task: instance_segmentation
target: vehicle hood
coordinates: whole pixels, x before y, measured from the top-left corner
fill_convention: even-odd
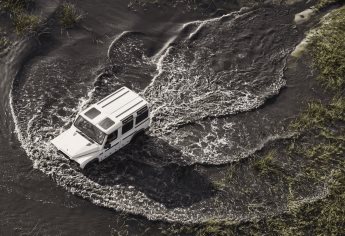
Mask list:
[[[82,136],[76,128],[72,126],[71,128],[65,131],[51,141],[52,143],[56,148],[64,153],[74,160],[79,157],[87,155],[91,155],[94,156],[91,154],[97,155],[100,151],[101,147],[98,143],[89,141],[87,138]]]

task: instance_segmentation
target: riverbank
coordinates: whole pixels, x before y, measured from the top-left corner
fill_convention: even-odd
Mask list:
[[[289,208],[287,212],[281,215],[235,225],[231,222],[223,222],[211,221],[206,224],[190,226],[175,225],[168,230],[168,234],[203,235],[257,235],[268,234],[291,235],[307,234],[314,235],[324,234],[329,235],[341,235],[345,224],[345,211],[343,207],[345,203],[345,174],[344,170],[345,164],[344,156],[345,150],[345,109],[344,86],[345,70],[343,69],[345,64],[345,47],[343,43],[345,19],[345,7],[341,7],[330,12],[313,31],[313,35],[309,38],[305,57],[311,57],[313,66],[317,72],[314,77],[323,89],[325,100],[308,101],[308,106],[297,118],[290,123],[290,130],[296,132],[294,136],[282,142],[273,144],[256,154],[254,160],[244,163],[238,163],[229,167],[227,175],[219,185],[223,188],[237,177],[239,171],[243,171],[242,165],[248,165],[255,169],[261,178],[273,185],[272,181],[285,182],[289,200]],[[313,202],[303,201],[297,195],[317,185],[326,186],[324,196]],[[329,3],[334,5],[336,1],[322,1],[317,5],[318,9],[326,9]]]

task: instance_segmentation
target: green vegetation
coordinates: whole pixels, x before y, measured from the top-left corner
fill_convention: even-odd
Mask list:
[[[5,37],[0,37],[0,49],[1,49],[7,46],[9,42],[8,41]]]
[[[31,33],[35,32],[37,29],[41,21],[39,16],[34,15],[21,12],[17,13],[16,13],[14,20],[14,24],[16,29],[16,32],[20,35]]]
[[[59,19],[60,23],[63,28],[71,28],[75,26],[82,18],[83,16],[80,11],[78,11],[76,7],[72,4],[66,2],[62,4],[59,14]]]
[[[41,18],[38,16],[31,13],[31,10],[35,4],[34,0],[0,0],[0,11],[7,13],[11,19],[18,35],[25,35],[30,34],[36,32],[41,23]],[[58,18],[59,22],[63,28],[72,28],[81,20],[83,16],[72,3],[64,2],[61,6],[58,14]]]
[[[260,174],[256,176],[267,183],[274,184],[278,181],[288,188],[288,211],[281,215],[265,218],[261,220],[237,224],[232,222],[217,222],[211,221],[203,224],[189,225],[173,225],[166,234],[173,235],[178,235],[182,234],[203,236],[214,235],[321,235],[343,235],[345,226],[345,114],[344,82],[345,74],[345,6],[335,10],[327,17],[311,39],[309,47],[314,66],[319,72],[318,80],[327,90],[327,94],[333,96],[328,103],[318,101],[310,102],[307,107],[290,125],[290,129],[299,134],[277,149],[265,151],[266,154],[248,161],[247,172],[251,167]],[[294,195],[299,191],[300,181],[305,181],[311,185],[327,186],[326,190],[318,200],[304,202]],[[228,178],[224,178],[218,185],[224,188],[230,183]],[[337,1],[320,1],[323,7]],[[229,171],[232,175],[237,175],[240,168],[234,173],[234,163]]]
[[[325,87],[334,91],[343,90],[345,85],[345,50],[344,46],[345,30],[345,7],[341,7],[341,8],[334,10],[324,21],[318,30],[312,36],[308,47],[313,58],[315,68],[319,71],[319,75],[318,79]]]
[[[21,35],[28,34],[32,33],[36,31],[41,21],[40,17],[32,14],[29,12],[30,8],[35,4],[32,0],[2,0],[0,3],[0,10],[8,13],[13,22],[13,24],[17,33],[17,34]]]
[[[342,234],[345,222],[345,210],[343,207],[345,200],[345,176],[343,170],[336,170],[331,173],[330,180],[328,181],[330,193],[327,198],[311,203],[304,204],[297,208],[288,215],[286,214],[266,220],[257,223],[254,228],[258,227],[261,231],[265,230],[269,232],[273,232],[285,235],[303,235],[307,234],[314,235],[340,235]]]
[[[291,128],[297,131],[302,131],[309,130],[317,128],[322,129],[324,135],[327,133],[328,127],[332,125],[336,126],[339,121],[345,121],[345,97],[335,97],[327,107],[320,102],[313,102],[309,103],[307,109],[301,114],[299,118],[292,122]]]
[[[271,150],[262,158],[260,158],[254,162],[254,168],[258,170],[260,174],[264,175],[274,171],[276,170],[276,166],[274,162],[275,157],[276,159],[277,154],[275,150]]]
[[[302,173],[307,178],[322,179],[324,184],[327,184],[329,191],[323,199],[322,198],[314,202],[299,202],[298,200],[290,199],[288,208],[289,212],[276,216],[262,219],[262,220],[237,224],[232,222],[222,222],[210,221],[202,224],[188,225],[174,225],[166,231],[166,235],[195,235],[199,236],[228,235],[322,235],[341,235],[345,226],[345,208],[343,207],[345,203],[345,160],[343,159],[344,149],[341,153],[337,152],[339,164],[337,168],[332,167],[331,164],[334,160],[334,153],[330,153],[328,161],[321,160],[320,155],[315,155],[309,167],[304,169]],[[283,181],[292,181],[290,177],[280,179]],[[321,147],[320,151],[321,157],[324,152]],[[301,147],[304,144],[300,143]],[[327,147],[325,150],[329,150]]]
[[[233,224],[230,222],[216,222],[212,221],[199,225],[189,225],[191,226],[176,225],[167,231],[166,235],[179,235],[182,233],[185,235],[210,236],[217,235],[221,236],[240,235],[321,235],[342,235],[345,224],[345,210],[344,206],[345,198],[345,174],[343,170],[332,171],[330,180],[328,181],[330,193],[327,198],[311,203],[304,204],[297,208],[289,214],[284,214],[255,222],[251,222],[239,224]]]
[[[319,0],[315,7],[315,8],[319,10],[324,8],[330,5],[338,3],[342,3],[345,1],[343,0]]]
[[[0,3],[0,9],[6,11],[10,12],[10,13],[14,12],[18,10],[29,10],[34,4],[34,0],[2,0]]]

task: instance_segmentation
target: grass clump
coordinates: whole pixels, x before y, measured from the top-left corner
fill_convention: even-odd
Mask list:
[[[184,235],[203,236],[215,236],[213,235],[221,236],[225,236],[234,235],[232,226],[226,222],[219,222],[211,220],[202,224],[188,225],[173,225],[165,231],[162,233],[165,235]]]
[[[333,98],[332,102],[327,106],[318,101],[309,103],[307,109],[291,124],[291,128],[296,131],[302,131],[309,130],[315,128],[325,128],[325,126],[334,125],[340,121],[345,121],[345,97],[337,97]]]
[[[294,229],[294,235],[303,232],[307,232],[311,235],[342,235],[345,224],[345,211],[344,207],[345,201],[345,175],[344,171],[339,169],[331,172],[331,177],[328,182],[329,190],[329,195],[324,199],[312,203],[306,204],[296,210],[290,219],[286,220],[281,217],[270,219],[269,222],[274,223],[278,222],[280,226],[280,231],[283,231],[285,227]]]
[[[0,37],[0,49],[7,47],[9,43],[8,39],[4,37]]]
[[[329,194],[326,198],[312,202],[298,205],[292,212],[259,220],[237,224],[232,222],[219,222],[211,221],[200,224],[190,225],[183,225],[177,224],[173,225],[165,231],[165,235],[192,235],[203,236],[224,235],[228,236],[233,235],[343,235],[343,230],[345,227],[345,208],[343,207],[345,203],[345,176],[344,169],[332,171],[330,179],[328,180]]]
[[[16,15],[14,19],[14,24],[17,34],[21,35],[35,32],[37,29],[41,22],[41,21],[40,17],[32,14],[28,14],[24,12],[18,12],[20,13],[16,13]]]
[[[309,158],[329,159],[330,159],[333,157],[341,155],[344,153],[344,148],[342,140],[339,140],[339,142],[333,142],[318,144],[312,147],[305,150],[305,156]]]
[[[0,10],[3,11],[14,12],[18,10],[29,10],[34,4],[34,0],[1,0],[0,5]]]
[[[310,43],[308,47],[309,48],[313,59],[313,63],[315,67],[319,72],[318,80],[327,88],[333,91],[343,90],[345,86],[345,49],[344,45],[345,31],[345,6],[335,10],[325,18],[322,24],[316,32],[311,37]]]
[[[277,154],[276,150],[270,150],[264,157],[257,160],[254,164],[254,168],[259,171],[259,172],[261,175],[265,175],[276,170],[276,165],[274,162],[277,156]]]
[[[0,3],[0,10],[5,12],[9,14],[10,18],[11,18],[17,34],[21,35],[28,34],[32,33],[36,31],[41,21],[40,17],[29,12],[33,5],[34,5],[34,1],[32,0],[2,0]]]
[[[319,0],[315,7],[318,10],[320,10],[328,6],[338,3],[344,3],[344,0]]]
[[[65,3],[62,4],[59,15],[59,20],[62,27],[67,29],[69,28],[73,28],[83,17],[83,16],[80,11],[78,11],[74,4],[65,2]]]

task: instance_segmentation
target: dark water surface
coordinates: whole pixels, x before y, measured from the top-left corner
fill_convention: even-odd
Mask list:
[[[222,165],[246,158],[272,141],[283,139],[290,135],[286,130],[286,124],[300,111],[302,99],[316,96],[308,89],[313,86],[308,80],[297,80],[310,77],[310,70],[303,64],[294,64],[289,56],[291,52],[304,36],[305,26],[297,26],[293,23],[294,15],[307,7],[304,2],[291,6],[267,4],[231,12],[222,16],[212,17],[189,12],[181,14],[178,9],[155,11],[133,11],[127,8],[128,1],[103,0],[96,3],[92,1],[84,1],[77,6],[87,14],[80,26],[67,32],[51,23],[52,34],[40,36],[38,41],[31,39],[16,43],[1,65],[4,76],[1,89],[2,129],[0,140],[1,150],[1,201],[0,233],[60,235],[83,234],[87,235],[115,233],[129,229],[133,235],[143,233],[147,227],[151,227],[147,235],[159,234],[159,228],[167,225],[148,220],[197,223],[217,219],[241,222],[284,212],[287,208],[286,189],[282,186],[269,194],[260,208],[254,211],[248,208],[248,204],[254,204],[266,190],[264,186],[253,195],[237,192],[225,194],[217,191],[209,179],[212,172],[221,171]],[[76,114],[88,104],[98,100],[121,86],[126,86],[142,94],[152,105],[153,115],[151,128],[149,132],[107,160],[84,171],[80,171],[76,166],[57,153],[49,141],[69,126]],[[322,189],[316,188],[303,198],[307,201],[322,197]],[[247,183],[254,189],[258,182]],[[144,216],[144,218],[131,216],[127,213]]]

